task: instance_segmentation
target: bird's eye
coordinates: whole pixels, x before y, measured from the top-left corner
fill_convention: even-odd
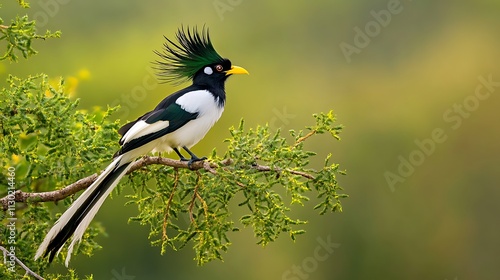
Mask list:
[[[221,72],[223,70],[223,66],[219,64],[220,65],[216,65],[215,68],[218,72]]]

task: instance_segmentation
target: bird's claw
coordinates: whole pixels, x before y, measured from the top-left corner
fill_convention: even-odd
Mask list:
[[[192,164],[196,162],[205,160],[208,158],[206,157],[199,158],[197,157],[192,157],[192,158],[188,160],[188,164],[187,164],[189,169],[192,169]]]

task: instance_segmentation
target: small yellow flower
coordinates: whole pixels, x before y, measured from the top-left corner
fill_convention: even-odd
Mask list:
[[[65,92],[71,97],[75,94],[77,87],[79,83],[79,79],[78,78],[73,76],[70,76],[65,79],[65,85],[64,83],[65,88]]]
[[[21,159],[22,158],[18,155],[13,154],[11,158],[12,158],[12,163],[14,164],[18,164],[20,161]]]
[[[80,70],[77,75],[79,79],[84,80],[86,80],[90,78],[90,71],[87,69],[84,68]]]

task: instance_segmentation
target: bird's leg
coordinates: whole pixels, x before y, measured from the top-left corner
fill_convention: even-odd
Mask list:
[[[191,168],[191,166],[194,162],[206,160],[208,158],[206,157],[199,158],[185,146],[181,147],[190,154],[191,158],[188,162],[188,167]]]
[[[173,148],[173,149],[180,158],[180,161],[190,161],[184,157],[183,156],[179,151],[177,148]]]

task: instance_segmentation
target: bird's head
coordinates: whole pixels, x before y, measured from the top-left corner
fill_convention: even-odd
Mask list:
[[[233,74],[248,74],[247,70],[241,67],[233,65],[229,59],[221,57],[215,50],[210,40],[208,29],[203,28],[200,33],[196,27],[189,29],[188,27],[186,31],[182,26],[176,34],[177,44],[165,36],[166,41],[162,52],[154,51],[162,60],[156,61],[159,79],[168,82],[180,83],[187,80],[193,80],[193,83],[202,84],[223,84],[228,77]]]

